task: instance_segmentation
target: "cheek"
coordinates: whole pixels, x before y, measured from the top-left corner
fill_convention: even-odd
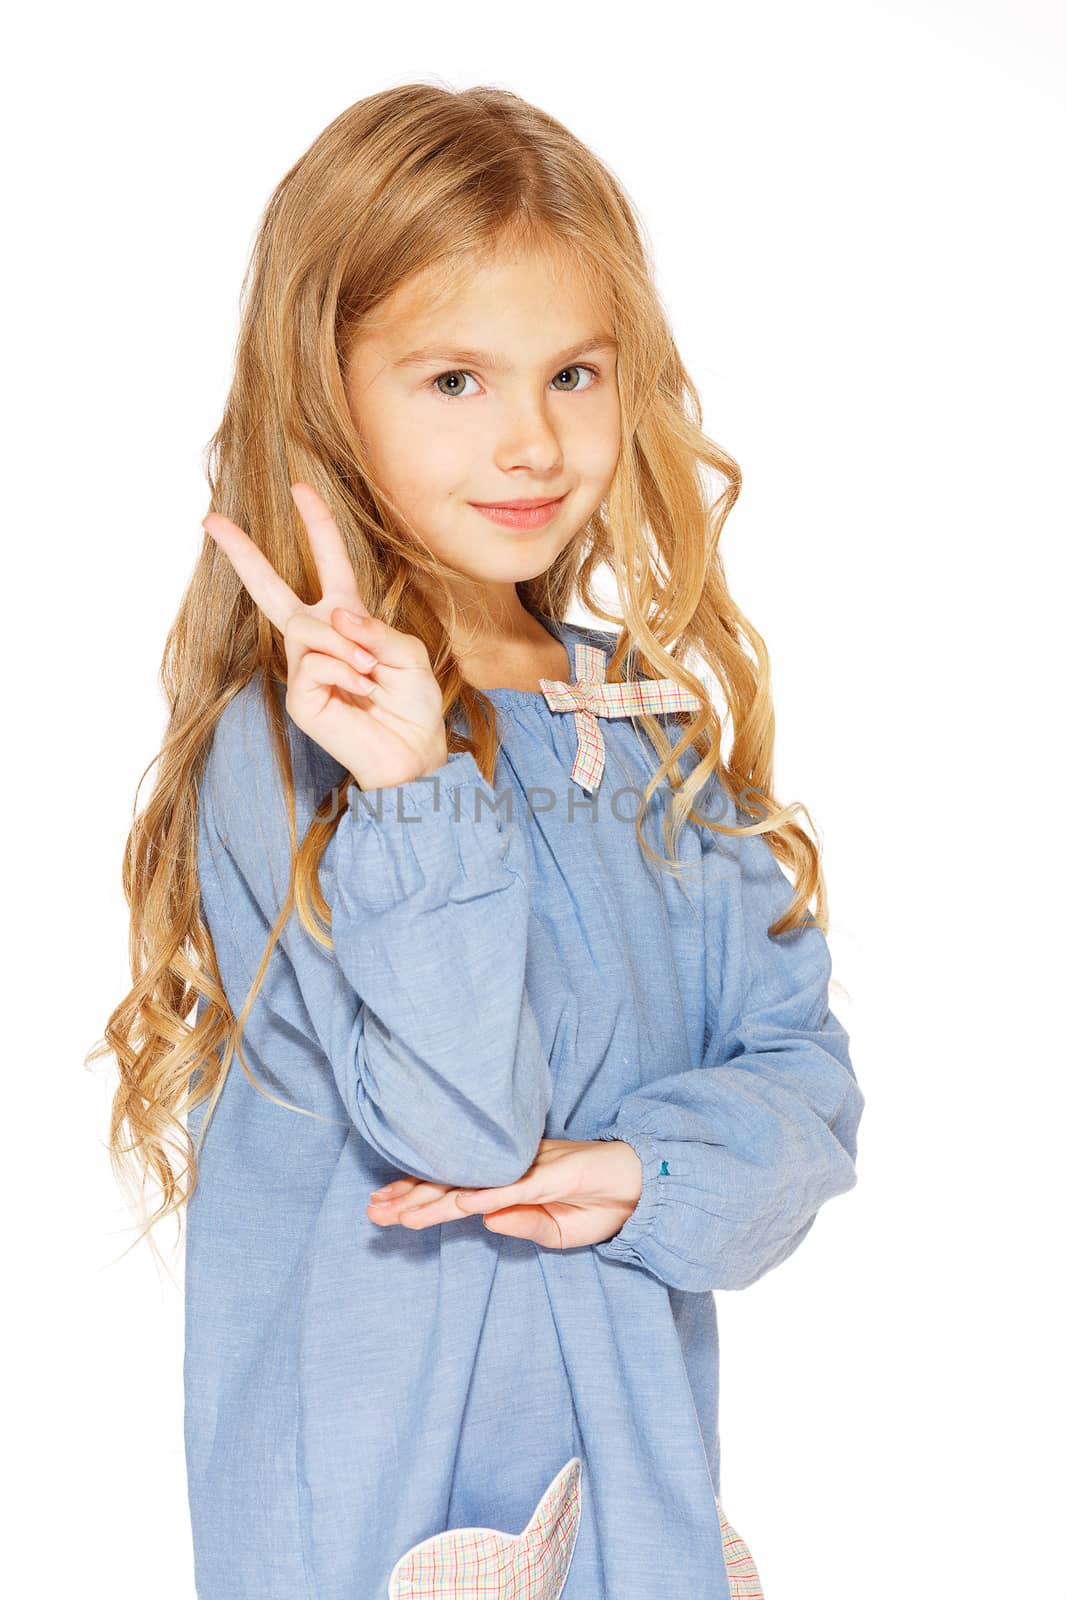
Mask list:
[[[431,497],[438,502],[458,493],[468,476],[468,451],[461,430],[439,430],[424,428],[415,435],[408,429],[392,452],[393,472],[408,497],[417,500],[424,500]]]
[[[409,428],[389,437],[379,457],[384,477],[390,492],[404,509],[410,513],[432,502],[438,504],[455,492],[457,484],[462,482],[462,473],[455,449],[449,448],[429,429],[414,435]]]
[[[567,451],[577,468],[590,480],[609,481],[615,470],[621,450],[621,410],[617,389],[612,385],[611,389],[600,394],[595,403],[575,414],[567,442]]]
[[[590,485],[596,485],[600,491],[604,491],[614,475],[621,449],[621,439],[617,417],[602,420],[594,427],[583,429],[581,435],[573,440],[568,453],[575,468]]]

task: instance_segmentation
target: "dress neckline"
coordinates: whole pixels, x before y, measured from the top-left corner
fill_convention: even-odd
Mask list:
[[[563,644],[567,652],[569,664],[569,681],[574,683],[576,668],[576,638],[574,625],[552,619],[539,612],[533,612],[536,619]],[[539,702],[549,711],[548,703],[542,690],[521,690],[508,687],[498,688],[483,688],[479,690],[493,701],[505,704],[513,702],[520,704],[531,702]]]

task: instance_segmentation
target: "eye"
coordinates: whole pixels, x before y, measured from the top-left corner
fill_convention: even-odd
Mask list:
[[[578,365],[562,369],[560,374],[556,374],[557,378],[562,375],[577,374],[584,371],[591,375],[591,382],[582,387],[587,388],[598,378],[598,372],[596,368],[586,365]],[[563,392],[582,392],[576,387]]]
[[[443,380],[452,380],[473,377],[471,373],[463,371],[453,371],[440,374],[430,381],[434,387]],[[465,391],[454,390],[450,393],[440,390],[436,391],[446,399],[465,398]]]
[[[437,386],[443,381],[450,383],[474,377],[471,372],[463,370],[455,370],[436,375],[430,382],[436,393],[446,400],[458,399],[467,397],[467,390],[453,387],[449,393]],[[554,384],[559,377],[575,375],[584,372],[590,374],[590,381],[582,386],[572,383],[560,392],[582,392],[598,380],[599,376],[598,368],[584,364],[562,368],[553,380]]]

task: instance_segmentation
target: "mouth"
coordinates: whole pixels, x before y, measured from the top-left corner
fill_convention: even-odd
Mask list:
[[[552,499],[541,498],[494,503],[484,503],[470,502],[473,508],[500,525],[522,530],[536,529],[545,526],[555,515],[567,496],[565,494]]]

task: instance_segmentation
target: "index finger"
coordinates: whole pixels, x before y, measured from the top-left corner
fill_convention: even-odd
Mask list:
[[[226,554],[246,589],[262,612],[283,634],[289,618],[304,605],[275,570],[263,553],[243,530],[221,513],[211,512],[202,521],[202,526]]]

